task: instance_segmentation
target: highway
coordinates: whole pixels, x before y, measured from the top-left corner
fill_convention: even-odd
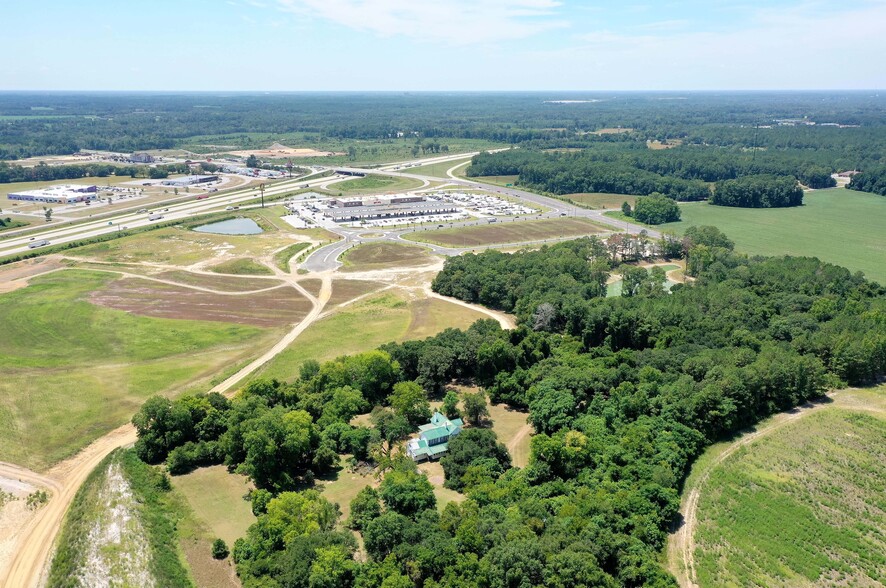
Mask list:
[[[359,176],[327,176],[316,178],[310,177],[331,170],[364,175],[373,174],[414,179],[422,182],[424,190],[433,183],[472,189],[481,189],[533,204],[547,210],[539,214],[498,220],[504,222],[571,217],[583,218],[633,234],[644,232],[652,238],[660,238],[659,232],[640,226],[606,217],[604,211],[584,209],[557,199],[514,188],[504,187],[456,177],[442,178],[411,173],[397,169],[449,162],[458,162],[478,153],[474,152],[431,157],[389,164],[376,169],[337,166],[297,178],[275,181],[265,188],[265,198],[312,187],[324,187],[354,179]],[[58,227],[48,225],[42,229],[0,240],[0,257],[36,251],[28,247],[32,242],[46,240],[50,246],[67,243],[158,223],[180,220],[212,212],[222,211],[229,206],[240,206],[245,202],[257,199],[260,194],[256,185],[215,194],[200,200],[194,199],[167,205],[155,203],[150,209],[151,214],[125,211]],[[402,234],[424,229],[413,227],[385,229],[352,228],[339,226],[326,226],[344,239],[315,250],[301,266],[308,271],[321,272],[334,269],[341,265],[337,258],[346,250],[359,243],[380,240],[403,241]],[[455,255],[477,247],[454,249],[422,244],[440,255]],[[452,223],[446,222],[447,226],[467,226],[485,224],[487,219],[474,219]],[[369,230],[383,233],[382,237],[368,238],[360,237]],[[163,217],[153,221],[148,218],[153,214],[159,214]]]

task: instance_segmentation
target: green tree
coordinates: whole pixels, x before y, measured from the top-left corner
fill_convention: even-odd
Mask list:
[[[679,207],[674,200],[666,196],[657,193],[653,193],[648,196],[637,198],[633,212],[633,216],[637,221],[648,224],[655,225],[671,222],[675,222],[680,220],[680,211]]]
[[[220,538],[216,538],[213,543],[211,550],[213,558],[220,560],[227,558],[229,554],[229,550],[227,545],[224,540]]]
[[[380,495],[388,509],[403,515],[413,517],[421,511],[435,507],[436,501],[432,486],[425,475],[416,471],[412,461],[404,457],[395,462],[394,468],[385,475],[380,486]]]
[[[461,418],[461,413],[458,407],[459,401],[458,394],[453,390],[448,390],[445,395],[443,401],[442,411],[448,418],[452,419]]]
[[[496,478],[511,466],[511,458],[505,446],[499,442],[495,433],[489,429],[470,428],[463,431],[448,442],[448,450],[441,460],[446,479],[445,486],[459,491],[464,489],[466,481],[464,477],[469,467],[487,459],[491,459],[491,465],[488,461],[484,464],[492,466],[487,470],[491,477]]]
[[[390,397],[390,403],[395,412],[405,418],[411,425],[415,426],[428,420],[431,416],[430,405],[425,391],[417,382],[408,381],[398,383],[393,386],[393,391]]]
[[[470,424],[477,426],[481,426],[485,419],[489,417],[489,412],[487,404],[486,394],[482,390],[475,393],[466,393],[463,398],[463,403],[466,417]]]
[[[257,158],[254,154],[250,154],[247,158],[245,163],[246,167],[251,168],[258,168],[260,164],[259,160]]]
[[[354,499],[350,502],[350,517],[348,521],[348,526],[353,529],[359,530],[365,528],[367,524],[382,514],[381,499],[378,491],[370,486],[367,486],[360,490]]]

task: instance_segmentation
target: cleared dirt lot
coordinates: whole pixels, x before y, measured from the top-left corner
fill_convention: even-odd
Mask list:
[[[227,153],[240,157],[248,158],[251,155],[261,158],[298,158],[317,157],[337,155],[345,155],[345,153],[340,153],[324,151],[320,151],[309,148],[293,148],[277,143],[275,143],[266,149],[250,150],[227,151]]]
[[[264,327],[272,327],[296,323],[306,316],[312,305],[294,289],[283,287],[258,293],[241,296],[217,294],[136,278],[125,278],[113,282],[89,296],[90,301],[97,305],[129,312],[138,315],[156,317],[226,322]]]

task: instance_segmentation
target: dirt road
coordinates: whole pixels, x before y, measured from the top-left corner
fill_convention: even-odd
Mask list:
[[[0,476],[5,471],[15,477],[29,477],[34,483],[46,487],[53,492],[48,503],[39,510],[19,532],[12,551],[12,556],[5,570],[0,568],[0,586],[7,588],[33,588],[41,584],[45,569],[66,513],[77,491],[90,473],[104,457],[116,448],[132,444],[137,438],[135,429],[131,424],[127,424],[98,439],[75,456],[58,464],[44,477],[7,463],[0,466]],[[290,276],[287,280],[292,286],[311,301],[313,307],[309,314],[266,353],[215,387],[213,391],[228,392],[257,368],[285,349],[309,326],[319,317],[331,295],[331,279],[327,276],[323,280],[319,297],[314,297]]]
[[[698,506],[702,491],[713,470],[738,450],[779,429],[825,407],[835,406],[849,410],[859,410],[884,414],[883,408],[854,404],[850,391],[843,390],[829,393],[826,400],[808,403],[787,412],[774,416],[764,425],[744,435],[729,445],[708,464],[691,486],[685,488],[680,510],[684,523],[668,538],[667,551],[668,569],[676,578],[681,588],[698,588],[694,557],[695,547],[694,538],[698,523]]]

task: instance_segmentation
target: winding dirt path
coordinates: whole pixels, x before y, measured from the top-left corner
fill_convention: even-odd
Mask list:
[[[512,439],[507,443],[506,447],[513,460],[516,467],[525,467],[528,463],[517,463],[515,456],[516,449],[527,437],[531,435],[534,429],[531,425],[527,423],[519,429]]]
[[[48,488],[52,493],[50,500],[20,529],[12,551],[12,556],[5,569],[0,569],[0,586],[8,588],[33,588],[42,584],[51,552],[60,530],[66,513],[78,489],[103,458],[116,448],[132,444],[138,439],[133,424],[126,424],[98,439],[76,455],[56,465],[44,476],[10,464],[0,464],[0,475],[11,474],[11,478],[20,478]],[[295,277],[283,274],[282,278],[311,302],[312,308],[308,315],[267,352],[213,388],[213,391],[225,392],[232,396],[235,386],[255,370],[285,349],[309,326],[320,316],[331,295],[331,278],[327,275],[323,279],[319,297],[315,297],[298,283]]]
[[[740,449],[775,431],[808,415],[829,406],[849,410],[858,410],[882,414],[886,414],[886,410],[880,407],[859,405],[849,396],[845,402],[834,403],[830,402],[843,400],[846,390],[827,393],[826,399],[810,402],[791,410],[774,416],[764,425],[744,435],[729,445],[707,465],[691,486],[684,489],[680,510],[683,520],[682,524],[669,536],[667,546],[667,563],[669,571],[675,576],[681,588],[698,588],[694,556],[696,546],[694,539],[698,524],[698,506],[702,491],[714,469]]]

